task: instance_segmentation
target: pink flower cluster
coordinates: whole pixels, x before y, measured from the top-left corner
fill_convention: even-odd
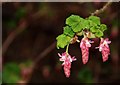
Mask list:
[[[71,62],[74,61],[78,60],[74,57],[76,56],[70,57],[72,56],[68,54],[70,53],[64,52],[64,54],[63,52],[61,56],[58,52],[58,54],[60,58],[59,60],[64,62],[62,64],[64,67],[64,72],[66,76],[67,77],[71,76],[70,75]],[[88,62],[89,56],[89,48],[91,47],[91,43],[94,43],[94,41],[91,41],[87,39],[89,38],[86,37],[82,38],[82,39],[80,43],[80,47],[82,52],[82,60],[83,64],[86,64]],[[100,43],[99,47],[95,47],[100,49],[99,50],[101,53],[102,51],[102,58],[104,63],[106,60],[108,60],[108,56],[110,53],[110,49],[108,44],[109,44],[112,42],[107,39],[109,38],[103,39],[102,37]]]
[[[88,62],[89,56],[89,49],[91,46],[90,42],[91,43],[95,43],[92,41],[88,40],[88,38],[83,38],[81,41],[80,46],[82,53],[82,60],[83,64],[86,64]]]
[[[104,63],[106,60],[108,60],[108,56],[110,53],[110,49],[108,44],[110,44],[112,42],[107,39],[109,38],[103,39],[102,37],[100,43],[99,47],[95,47],[100,49],[99,50],[101,53],[102,51],[102,58]]]
[[[71,58],[71,55],[67,54],[69,53],[64,52],[64,54],[63,52],[61,56],[58,52],[58,54],[60,58],[59,60],[64,62],[62,64],[64,67],[64,72],[67,78],[68,76],[69,78],[70,74],[71,62],[76,60],[75,56]]]

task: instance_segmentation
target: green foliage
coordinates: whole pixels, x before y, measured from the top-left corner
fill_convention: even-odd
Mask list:
[[[27,67],[29,67],[34,63],[30,60],[26,60],[28,61],[24,61],[23,64]]]
[[[91,32],[95,34],[95,36],[99,38],[103,36],[104,34],[103,33],[107,28],[108,27],[104,24],[99,25],[101,26],[92,26],[90,29]]]
[[[92,21],[87,18],[86,18],[89,22],[90,27],[93,27],[98,25],[96,23]]]
[[[71,27],[67,26],[65,27],[64,28],[64,33],[63,31],[64,34],[69,36],[72,37],[76,34],[72,31]]]
[[[106,29],[107,31],[107,26],[105,24],[101,24],[100,27],[100,29],[103,33]]]
[[[103,36],[103,32],[101,30],[97,30],[97,32],[95,34],[96,37],[99,37]]]
[[[58,47],[63,48],[68,44],[70,43],[71,38],[70,37],[65,35],[66,34],[62,34],[60,35],[56,38],[57,40],[57,46],[58,50],[60,48]]]
[[[90,70],[90,68],[89,70],[86,66],[86,68],[81,69],[78,74],[78,79],[79,79],[81,83],[93,83],[93,79],[92,72]]]
[[[24,7],[20,7],[16,12],[15,15],[17,19],[19,19],[25,16],[26,14],[26,9]]]
[[[80,23],[82,24],[80,24],[83,30],[85,29],[89,30],[90,26],[89,24],[89,20],[85,19]]]
[[[77,15],[72,15],[66,19],[66,24],[72,27],[72,29],[74,32],[78,32],[82,30],[81,23],[84,19]]]
[[[5,65],[3,69],[3,75],[2,73],[3,78],[3,82],[6,83],[17,83],[18,80],[20,80],[20,69],[18,65],[19,64],[13,63],[9,63],[5,64]]]
[[[100,18],[96,16],[90,16],[88,19],[95,23],[95,24],[100,25]]]
[[[64,30],[62,35],[60,35],[56,38],[57,40],[57,47],[59,50],[59,47],[63,48],[68,44],[70,43],[70,39],[74,37],[75,33],[77,36],[81,36],[84,35],[83,31],[86,30],[88,30],[90,32],[90,36],[86,36],[89,38],[96,38],[96,37],[100,38],[104,35],[103,33],[107,28],[108,27],[104,24],[101,24],[100,19],[99,17],[95,16],[89,16],[89,17],[84,19],[77,15],[72,15],[66,19],[66,25],[68,25],[64,27]]]
[[[98,31],[98,28],[96,26],[92,26],[90,29],[91,32],[94,33]]]
[[[9,28],[15,28],[16,26],[16,21],[14,20],[10,20],[10,21],[6,23],[6,26]]]

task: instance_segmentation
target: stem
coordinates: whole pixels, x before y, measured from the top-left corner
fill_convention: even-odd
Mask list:
[[[85,39],[87,36],[86,37],[86,33],[87,32],[83,31],[83,35]]]
[[[27,27],[28,25],[27,20],[23,20],[17,28],[16,26],[16,29],[12,32],[10,34],[7,38],[3,44],[2,48],[0,48],[0,55],[4,56],[5,53],[10,45],[18,35],[24,31]],[[22,20],[22,19],[21,18],[21,20]]]
[[[66,53],[68,54],[69,43],[66,48]]]
[[[112,0],[109,0],[101,9],[97,10],[93,13],[90,14],[93,15],[97,15],[105,11],[108,7],[108,6],[112,4]]]

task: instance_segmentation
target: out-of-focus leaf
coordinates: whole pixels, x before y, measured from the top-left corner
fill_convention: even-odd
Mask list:
[[[78,74],[78,79],[79,79],[81,83],[93,83],[93,79],[92,72],[90,70],[90,68],[89,70],[86,66],[86,68],[81,69]]]
[[[22,63],[27,67],[31,66],[33,63],[31,60],[28,60]]]
[[[8,83],[17,83],[20,79],[20,69],[18,65],[19,64],[13,63],[9,63],[5,64],[5,65],[3,69],[3,73],[2,71],[3,75],[2,73],[3,78],[3,82]]]
[[[23,17],[23,15],[24,17],[26,13],[26,9],[24,7],[20,7],[16,12],[15,15],[17,19],[19,19]]]
[[[16,22],[15,20],[10,20],[10,21],[6,23],[7,28],[15,28],[17,23]]]

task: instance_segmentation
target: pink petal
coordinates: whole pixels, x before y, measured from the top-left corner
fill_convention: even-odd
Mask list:
[[[60,57],[62,57],[59,52],[58,55]]]

